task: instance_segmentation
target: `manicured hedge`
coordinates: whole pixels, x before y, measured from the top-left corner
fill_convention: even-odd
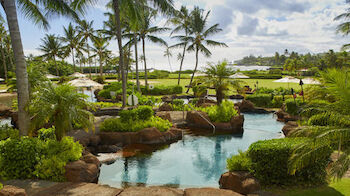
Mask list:
[[[260,107],[269,107],[271,104],[273,96],[272,98],[271,94],[254,94],[252,95],[248,95],[246,98],[246,100],[248,100],[252,102],[255,106]]]
[[[286,107],[286,112],[293,115],[298,115],[300,113],[301,109],[302,106],[304,105],[301,99],[298,98],[294,100],[295,99],[291,98],[285,101]]]
[[[310,164],[309,164],[302,169],[296,172],[295,175],[290,175],[288,168],[288,161],[293,152],[293,148],[302,143],[308,140],[308,138],[284,138],[280,139],[276,139],[256,142],[251,145],[248,150],[248,156],[251,160],[251,166],[250,170],[259,181],[264,185],[315,185],[324,183],[326,179],[326,169],[331,151],[330,149],[325,153],[325,157]]]
[[[280,74],[258,74],[257,75],[253,74],[255,75],[251,74],[251,75],[249,74],[250,79],[281,79],[282,77],[282,75]]]

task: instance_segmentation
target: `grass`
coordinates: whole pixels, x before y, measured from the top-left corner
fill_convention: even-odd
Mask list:
[[[286,88],[293,88],[297,90],[301,89],[300,88],[299,84],[295,83],[280,83],[272,82],[276,79],[241,79],[244,85],[249,85],[252,89],[256,88],[254,86],[258,80],[258,87],[275,88],[283,87]],[[152,79],[148,81],[153,81],[155,86],[158,85],[177,85],[177,79]],[[183,87],[189,84],[190,80],[191,79],[181,79],[180,84]],[[210,90],[209,92],[210,94],[214,94],[214,90]],[[304,85],[304,87],[310,86],[308,85]],[[189,92],[192,93],[192,91]]]
[[[8,87],[4,84],[0,84],[0,90],[6,90],[7,88]]]
[[[327,186],[319,187],[304,189],[300,188],[284,190],[276,190],[268,191],[283,196],[349,196],[350,194],[350,179],[348,178],[344,178],[340,181],[332,182]]]

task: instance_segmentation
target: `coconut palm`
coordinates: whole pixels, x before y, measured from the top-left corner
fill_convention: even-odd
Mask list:
[[[179,11],[177,11],[175,12],[174,17],[170,18],[169,22],[170,22],[174,25],[176,25],[172,31],[171,34],[177,33],[182,31],[186,34],[183,36],[187,37],[189,35],[190,29],[189,30],[191,20],[190,13],[188,9],[184,6],[182,6]],[[180,85],[181,73],[187,47],[189,43],[189,41],[187,40],[180,39],[180,43],[176,44],[170,47],[182,47],[183,49],[183,51],[181,57],[179,71],[178,81],[178,85]],[[176,36],[172,37],[172,38],[176,38]]]
[[[164,32],[170,29],[156,26],[152,26],[152,21],[155,16],[156,12],[155,10],[148,10],[146,7],[143,11],[143,19],[142,24],[139,31],[139,36],[142,42],[142,47],[144,59],[143,58],[145,73],[145,86],[148,87],[147,66],[146,53],[145,48],[146,40],[155,43],[160,44],[167,47],[167,44],[162,38],[155,36],[155,34]]]
[[[124,0],[118,1],[120,0],[112,0],[112,5],[111,5],[115,14],[116,23],[117,31],[117,37],[119,52],[119,69],[121,70],[122,76],[123,102],[123,106],[127,105],[126,104],[126,79],[123,66],[124,64],[122,39],[120,14],[121,10],[128,10],[129,14],[131,12],[130,19],[135,21],[140,19],[140,17],[137,11],[137,9],[135,9],[135,5],[139,5],[137,4],[147,2],[152,2],[156,8],[157,8],[164,13],[167,13],[173,11],[173,9],[172,0],[150,0],[140,1]]]
[[[29,116],[25,109],[26,106],[29,101],[28,78],[25,59],[23,49],[17,15],[17,8],[16,3],[26,17],[32,20],[38,25],[47,29],[50,26],[46,17],[54,13],[60,15],[67,16],[76,20],[79,18],[75,11],[82,13],[84,12],[87,4],[92,2],[94,0],[87,0],[83,1],[77,0],[68,1],[58,0],[35,1],[31,0],[21,1],[23,0],[8,0],[4,1],[2,0],[1,4],[5,12],[11,38],[16,68],[16,73],[18,93],[18,117],[19,127],[21,135],[26,135],[29,127]]]
[[[48,61],[53,61],[56,69],[56,75],[59,76],[59,70],[56,61],[56,59],[62,57],[64,53],[62,44],[60,40],[56,35],[52,34],[46,34],[44,38],[41,39],[42,43],[39,47],[38,49],[42,52],[45,53],[41,56]]]
[[[228,46],[224,43],[211,40],[207,38],[223,30],[219,28],[219,24],[216,24],[208,28],[207,27],[208,19],[210,11],[205,13],[201,8],[195,7],[191,13],[190,34],[189,36],[176,36],[184,42],[190,41],[190,44],[187,49],[189,51],[195,51],[196,61],[195,68],[191,78],[189,86],[186,92],[187,94],[191,87],[194,76],[198,66],[198,57],[200,51],[206,57],[210,57],[212,54],[206,46],[219,46],[226,47]]]
[[[293,173],[309,164],[311,164],[324,156],[325,153],[329,152],[329,147],[338,154],[336,161],[330,164],[330,175],[339,179],[343,177],[343,176],[350,167],[350,148],[349,144],[350,140],[350,130],[349,126],[350,116],[350,86],[348,83],[348,70],[332,69],[321,73],[321,86],[315,89],[316,94],[311,98],[314,99],[319,95],[323,101],[317,105],[305,107],[302,113],[313,119],[324,119],[317,121],[321,123],[317,126],[310,126],[304,127],[294,133],[293,136],[305,136],[313,138],[299,146],[295,149],[293,155],[290,160],[290,171]],[[327,94],[327,97],[321,96],[325,94]]]
[[[54,85],[49,83],[43,86],[34,96],[31,102],[30,107],[30,112],[32,115],[32,119],[31,130],[35,130],[42,127],[47,124],[51,124],[55,126],[56,130],[56,137],[60,140],[65,134],[67,132],[71,130],[75,124],[78,124],[84,128],[88,128],[92,126],[93,115],[85,109],[90,105],[86,100],[86,95],[77,92],[75,87],[68,85]]]
[[[5,28],[1,22],[0,24],[0,47],[2,59],[4,74],[5,79],[6,81],[8,80],[7,75],[7,69],[6,62],[5,51],[6,45],[5,47],[4,37],[8,36],[7,35],[7,33],[5,29]]]
[[[207,87],[212,87],[214,88],[216,92],[216,96],[218,105],[220,105],[225,97],[227,91],[229,91],[230,87],[236,89],[240,89],[240,82],[237,80],[231,79],[228,77],[234,73],[234,71],[228,66],[226,61],[222,62],[220,62],[216,64],[209,64],[205,72],[207,75],[207,77],[204,77],[198,80],[203,85]]]
[[[109,44],[108,40],[101,35],[101,33],[100,33],[92,39],[93,43],[92,51],[96,54],[91,57],[98,57],[99,61],[99,69],[101,79],[103,76],[103,62],[106,57],[110,51],[108,50],[107,49],[107,48]]]
[[[171,72],[172,72],[171,62],[170,61],[170,57],[172,57],[172,54],[169,47],[168,46],[164,52],[163,56],[168,58],[169,67]]]
[[[71,55],[74,68],[75,73],[76,72],[75,55],[75,51],[78,50],[80,43],[81,43],[80,36],[78,36],[78,33],[75,26],[74,28],[73,26],[70,22],[68,26],[68,28],[64,27],[64,36],[60,38],[65,44],[63,47],[64,52],[65,50],[65,55],[67,56]]]
[[[93,25],[93,21],[89,22],[85,20],[83,20],[78,23],[78,27],[77,27],[79,34],[80,37],[81,35],[82,40],[85,44],[85,51],[86,51],[88,55],[89,72],[89,76],[91,79],[91,71],[92,73],[91,66],[91,62],[90,53],[91,47],[90,49],[89,41],[93,39],[95,31],[92,26]]]

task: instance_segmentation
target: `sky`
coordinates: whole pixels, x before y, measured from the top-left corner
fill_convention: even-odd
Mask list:
[[[203,69],[208,63],[221,61],[225,59],[231,62],[242,58],[249,55],[262,56],[274,55],[275,52],[283,53],[285,49],[302,53],[316,53],[329,51],[329,49],[340,50],[341,46],[349,42],[349,38],[336,33],[336,27],[341,21],[334,21],[334,18],[345,11],[349,6],[346,5],[345,0],[228,0],[174,0],[175,8],[180,8],[182,4],[193,10],[193,6],[198,6],[210,12],[208,27],[217,23],[224,30],[209,39],[227,43],[228,47],[224,48],[217,47],[211,48],[212,56],[209,58],[200,55],[199,60],[199,68]],[[51,28],[47,31],[36,26],[32,22],[19,14],[19,21],[25,55],[33,54],[40,55],[40,51],[37,49],[41,43],[41,39],[46,33],[51,34],[62,35],[63,31],[63,26],[67,26],[70,21],[65,18],[51,18],[50,22]],[[146,43],[146,55],[149,68],[153,68],[167,70],[177,70],[180,63],[176,58],[180,50],[172,50],[173,57],[170,58],[170,66],[167,57],[164,56],[165,47],[150,43]],[[109,0],[98,0],[95,6],[90,7],[85,16],[86,20],[94,20],[94,29],[101,29],[106,18],[103,14],[106,10],[105,5]],[[184,69],[194,69],[195,57],[194,52],[186,54],[184,65]],[[176,40],[170,38],[170,31],[159,35],[171,45],[175,44]],[[109,48],[116,56],[118,53],[117,40],[110,40]],[[166,18],[159,17],[153,21],[153,25],[164,27],[166,24]],[[70,58],[66,60],[71,62]]]

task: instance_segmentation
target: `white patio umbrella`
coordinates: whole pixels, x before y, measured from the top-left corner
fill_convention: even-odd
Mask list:
[[[80,78],[67,82],[73,86],[81,88],[103,88],[103,85],[96,82],[92,80],[85,78]]]
[[[46,78],[51,79],[55,79],[60,77],[50,74],[46,74],[46,76],[45,74]]]
[[[273,82],[282,83],[299,83],[300,80],[296,78],[290,76],[286,76],[286,77],[273,81]]]
[[[247,76],[241,73],[236,73],[236,74],[229,76],[229,78],[236,79],[247,79],[250,77],[248,76]]]
[[[6,79],[0,78],[0,82],[4,82],[5,80]]]
[[[70,75],[70,77],[80,78],[84,78],[87,76],[83,74],[78,72],[73,73],[75,74]]]
[[[209,76],[207,74],[203,73],[196,73],[195,72],[194,77],[202,77]],[[190,76],[192,75],[191,73]]]
[[[304,82],[302,83],[307,84],[317,84],[315,85],[321,84],[318,80],[311,78],[305,78],[301,80]]]

